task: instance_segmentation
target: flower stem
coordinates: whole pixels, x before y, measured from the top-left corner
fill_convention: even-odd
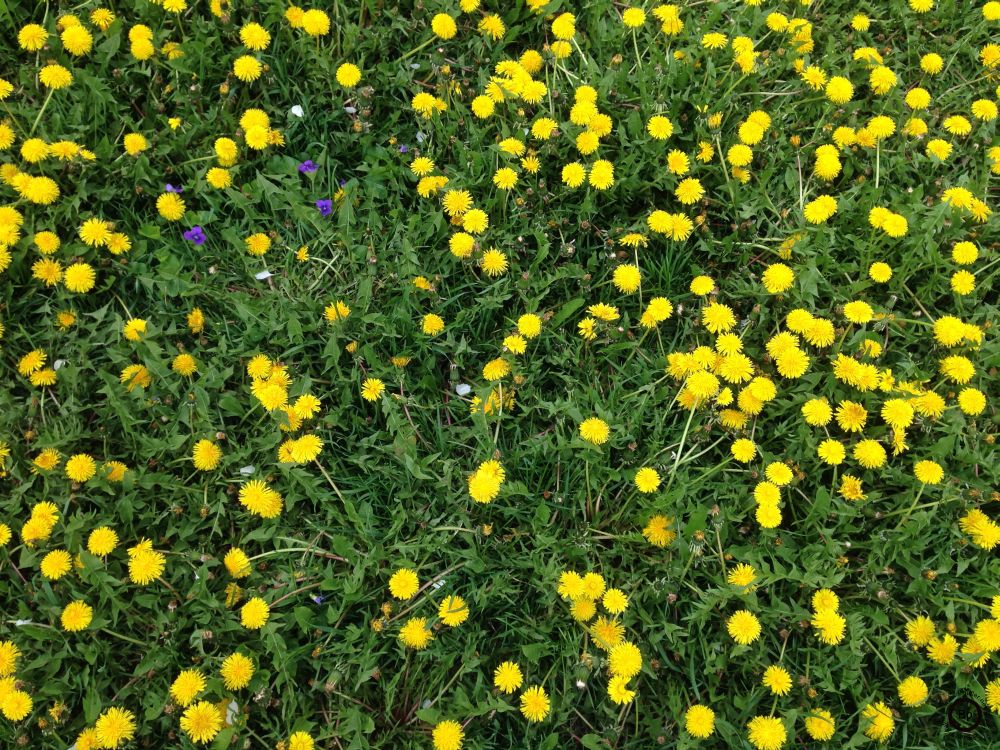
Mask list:
[[[404,60],[410,57],[428,46],[434,42],[434,37],[432,37],[427,40],[419,45],[415,48],[401,57],[400,60]]]
[[[40,109],[36,117],[28,134],[29,139],[33,135],[50,101],[54,91],[55,90],[50,88],[41,108]]]
[[[692,406],[689,412],[689,416],[686,423],[677,451],[675,461],[667,484],[664,490],[665,494],[669,490],[676,476],[677,469],[683,452],[683,448],[686,440],[695,410]]]
[[[917,506],[926,485],[922,483],[912,504],[897,524],[894,530],[898,530],[908,519]]]
[[[149,647],[148,643],[129,637],[106,628],[101,628],[101,632],[105,633],[136,645]]]

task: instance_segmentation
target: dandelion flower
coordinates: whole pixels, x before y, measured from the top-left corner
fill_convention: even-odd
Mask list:
[[[353,88],[361,81],[361,71],[359,67],[351,63],[343,63],[337,68],[336,75],[336,79],[340,85],[346,88]]]
[[[196,442],[192,451],[192,457],[195,468],[201,471],[211,471],[219,466],[222,456],[222,451],[216,443],[206,439],[203,439]]]
[[[624,641],[613,648],[609,655],[609,668],[612,674],[629,679],[640,672],[642,665],[642,657],[638,647],[628,641]]]
[[[417,650],[421,650],[425,649],[433,638],[433,634],[426,626],[426,618],[415,617],[410,619],[400,628],[399,637],[400,641],[407,647]]]
[[[95,722],[94,728],[97,739],[100,743],[99,747],[115,749],[132,739],[135,733],[135,716],[131,711],[117,707],[111,707],[103,712]]]
[[[673,520],[665,516],[659,515],[653,515],[649,520],[643,530],[643,535],[651,545],[662,548],[672,543],[676,537],[676,532],[671,527]]]
[[[199,670],[183,670],[173,682],[170,688],[170,695],[180,706],[185,707],[191,704],[200,693],[205,690],[206,682],[204,675]]]
[[[833,735],[835,731],[835,723],[834,718],[830,712],[820,708],[816,708],[811,711],[804,721],[806,731],[812,739],[822,742],[829,740]]]
[[[89,533],[91,534],[87,539],[87,550],[93,555],[100,557],[106,557],[112,553],[118,544],[118,536],[113,529],[106,526],[100,526]]]
[[[417,592],[419,588],[419,580],[417,575],[413,570],[405,568],[399,568],[391,577],[389,581],[389,586],[390,592],[394,598],[401,600],[407,600],[413,597]]]
[[[455,595],[451,595],[444,598],[438,608],[438,615],[444,624],[450,627],[455,627],[461,624],[467,620],[469,615],[469,609],[467,603],[459,596]]]
[[[928,695],[928,688],[925,682],[920,678],[916,676],[910,676],[903,679],[897,686],[897,692],[902,703],[909,707],[913,707],[921,705],[926,699]]]
[[[727,621],[727,629],[730,635],[735,641],[741,645],[748,645],[757,639],[761,632],[761,626],[759,621],[754,614],[746,610],[739,610],[730,617]]]
[[[520,668],[516,663],[509,661],[504,661],[494,670],[494,684],[497,689],[506,694],[510,694],[517,690],[523,683],[523,676]]]
[[[582,422],[579,429],[581,437],[588,442],[595,445],[602,445],[607,442],[610,434],[610,429],[607,423],[596,417],[591,417]]]
[[[66,605],[61,614],[60,621],[63,629],[68,632],[78,632],[88,627],[92,620],[93,614],[93,610],[89,605],[82,601],[77,600]]]
[[[640,492],[647,493],[654,492],[660,485],[660,477],[658,473],[655,469],[648,467],[644,467],[637,472],[634,479],[636,487]]]
[[[639,289],[641,282],[641,275],[639,269],[635,265],[627,264],[617,266],[613,274],[613,280],[614,284],[618,290],[624,293],[633,293]]]
[[[933,485],[942,482],[944,474],[943,468],[936,462],[927,460],[923,460],[916,463],[914,467],[914,475],[920,483]]]
[[[385,390],[385,384],[381,380],[374,378],[368,378],[363,381],[361,394],[364,400],[371,402],[377,401]]]
[[[29,694],[23,691],[14,689],[6,693],[0,701],[0,713],[9,720],[15,722],[21,721],[30,714],[34,706],[33,701]]]
[[[223,719],[217,707],[208,701],[201,701],[185,709],[179,722],[182,731],[194,742],[198,744],[206,744],[216,737],[223,726]]]
[[[684,722],[685,730],[692,736],[699,739],[705,739],[709,737],[714,733],[715,723],[715,712],[709,707],[699,704],[694,704],[685,711]]]
[[[543,720],[548,716],[550,709],[550,701],[543,687],[541,686],[531,686],[522,693],[520,701],[520,708],[521,712],[529,722],[535,723]]]
[[[454,19],[445,13],[439,13],[434,16],[431,21],[431,28],[435,35],[444,40],[448,40],[454,37],[457,32],[457,27]]]
[[[787,670],[778,665],[771,665],[765,669],[762,680],[762,684],[770,690],[772,694],[780,696],[787,695],[790,691],[792,683],[791,677]]]
[[[75,454],[68,459],[65,465],[65,472],[68,478],[75,482],[81,483],[86,482],[93,478],[96,472],[96,464],[93,458],[87,454]]]
[[[249,683],[255,671],[254,663],[249,657],[237,652],[225,657],[220,668],[220,675],[227,690],[237,690],[245,688]]]
[[[459,723],[451,720],[446,720],[436,724],[432,732],[433,743],[435,750],[460,750],[463,743],[464,733]]]
[[[885,703],[878,701],[877,702],[866,705],[861,714],[864,733],[867,737],[880,743],[885,743],[894,731],[895,722],[891,711]]]
[[[747,725],[749,742],[758,750],[777,750],[783,746],[787,737],[784,725],[780,719],[772,716],[755,716]]]
[[[267,603],[261,597],[253,597],[244,604],[240,611],[240,621],[242,626],[248,629],[255,630],[262,628],[269,618],[270,613],[270,609]]]
[[[614,615],[618,615],[622,613],[627,609],[629,602],[629,597],[619,589],[613,588],[607,590],[602,597],[602,603],[605,609],[610,613]]]
[[[66,268],[63,276],[63,282],[67,290],[76,293],[86,293],[92,290],[95,284],[96,276],[94,269],[88,264],[83,262],[79,262],[71,265]]]

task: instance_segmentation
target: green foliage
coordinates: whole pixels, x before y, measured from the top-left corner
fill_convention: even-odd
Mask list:
[[[979,222],[942,201],[944,189],[962,187],[992,208],[997,190],[996,121],[970,115],[973,100],[997,100],[997,68],[979,57],[998,29],[977,4],[941,0],[925,15],[896,0],[860,7],[838,0],[750,4],[726,0],[679,5],[685,29],[670,37],[652,15],[633,32],[611,2],[492,7],[461,15],[456,3],[330,3],[331,32],[317,39],[290,25],[280,2],[234,3],[218,18],[204,2],[175,15],[146,0],[114,7],[119,18],[104,32],[87,20],[96,3],[69,8],[95,36],[92,53],[73,59],[58,42],[56,7],[14,0],[0,3],[6,39],[0,57],[13,90],[0,113],[17,137],[0,162],[59,183],[58,201],[36,206],[5,181],[0,193],[25,219],[0,280],[0,445],[6,444],[0,513],[14,537],[0,552],[1,637],[21,649],[16,675],[35,707],[22,723],[0,718],[0,739],[11,747],[66,748],[111,705],[135,712],[135,747],[191,747],[168,689],[182,669],[201,669],[209,680],[203,698],[237,705],[212,747],[266,748],[306,730],[321,748],[427,748],[435,722],[459,720],[469,748],[748,747],[747,721],[771,713],[784,719],[789,747],[811,742],[802,722],[816,706],[832,712],[838,728],[828,747],[868,747],[861,709],[882,700],[896,711],[892,747],[994,748],[999,725],[984,696],[997,664],[966,653],[941,666],[907,641],[905,623],[923,613],[964,645],[999,593],[996,552],[976,546],[958,522],[974,509],[996,518],[996,219]],[[735,429],[713,401],[689,411],[669,357],[717,345],[700,314],[711,300],[731,306],[753,373],[774,380],[777,396]],[[608,699],[608,660],[556,592],[563,571],[597,572],[631,599],[621,621],[644,657],[634,702],[620,707]],[[417,155],[430,156],[450,189],[467,189],[491,222],[469,260],[448,252],[454,227],[437,194],[421,198],[410,166]],[[322,399],[321,412],[302,431],[255,399],[246,364],[259,352],[288,367],[290,401],[308,392]],[[806,346],[811,366],[801,377],[782,378],[766,346],[797,308],[835,323],[833,346]],[[509,95],[486,120],[470,110],[498,70],[530,48],[543,52],[546,95],[535,105]],[[861,129],[877,114],[890,117],[897,131],[874,147],[841,147],[842,172],[828,183],[814,176],[815,151],[841,126]],[[63,240],[53,259],[91,264],[97,284],[84,295],[36,279],[34,234],[48,229]],[[502,660],[518,662],[528,685],[544,685],[553,705],[548,718],[534,725],[492,683]],[[573,89],[588,84],[615,126],[590,157],[574,148]],[[804,423],[800,407],[810,398],[863,401],[870,413],[863,437]],[[897,457],[880,406],[927,389],[946,399],[941,416],[918,414]],[[246,85],[232,75],[241,25],[254,20],[271,32],[262,78]],[[760,528],[753,491],[772,461],[792,468],[778,529]],[[938,360],[951,353],[969,357],[988,406],[979,415],[962,410]],[[813,592],[835,590],[848,631],[838,646],[821,644],[809,624]],[[743,184],[724,157],[753,110],[772,118]],[[237,495],[249,479],[264,479],[284,496],[282,515],[268,521],[246,512]],[[28,136],[76,142],[96,157],[28,164],[19,149]],[[861,392],[831,375],[837,353],[892,373],[884,388]],[[167,556],[164,574],[145,588],[129,580],[127,549],[145,539]],[[795,60],[852,80],[855,99],[837,106],[796,75]],[[563,165],[611,160],[616,180],[608,190],[562,185]],[[84,244],[78,227],[96,216],[130,237],[132,250],[118,255]],[[704,50],[701,36],[714,31],[753,39],[757,70],[744,75],[730,49]],[[467,478],[483,462],[497,459],[507,476],[491,504],[473,502]],[[251,107],[265,111],[285,144],[253,151],[239,119]],[[935,341],[931,323],[950,314],[980,328],[984,338],[948,349]],[[206,179],[220,136],[240,144],[230,188],[213,189]],[[875,47],[900,81],[886,97],[873,95],[859,47]],[[35,504],[55,503],[60,517],[48,541],[25,545],[20,533]],[[238,650],[258,666],[245,690],[227,691],[218,672],[223,658]],[[55,386],[36,388],[17,366],[33,349],[60,363]],[[647,219],[657,209],[690,217],[695,229],[683,242],[650,231]],[[316,462],[279,462],[283,441],[308,432],[324,441]],[[716,736],[700,742],[684,731],[684,711],[697,702],[714,708]],[[725,622],[739,608],[755,613],[764,628],[756,643],[737,647]],[[428,617],[435,636],[426,650],[406,649],[397,636],[408,616]],[[542,317],[542,331],[519,357],[503,347],[525,312]],[[553,56],[551,20],[564,11],[577,14],[571,56]],[[416,569],[423,589],[413,601],[392,601],[387,580],[400,567]],[[40,560],[54,548],[80,555],[75,571],[54,582],[41,575]],[[773,11],[809,20],[813,49],[767,25]],[[877,440],[890,452],[886,466],[864,470],[850,452],[861,437]],[[895,686],[911,673],[927,681],[931,697],[917,709],[902,706]],[[451,593],[465,598],[471,617],[454,629],[437,622],[437,605]],[[94,607],[93,622],[82,632],[63,631],[59,614],[74,599]],[[779,663],[793,675],[792,693],[776,700],[760,683],[764,668]],[[164,220],[155,205],[166,183],[183,186],[183,221]],[[905,216],[909,232],[893,239],[867,220],[876,205]],[[86,551],[89,532],[105,524],[118,532],[120,546],[104,559]],[[80,484],[67,478],[64,460],[82,452],[97,458],[98,476]],[[238,606],[255,595],[272,606],[262,630],[242,627]],[[54,61],[72,70],[73,84],[48,96],[37,70]],[[836,196],[838,211],[827,223],[807,223],[802,208],[822,193]],[[620,312],[587,342],[577,326],[602,301]],[[157,53],[145,62],[130,55],[129,28],[150,26]],[[972,731],[957,728],[948,711],[964,696],[984,708]],[[781,261],[796,273],[789,291],[769,295],[761,275]],[[16,32],[31,21],[50,30],[44,51],[19,50]],[[217,470],[197,471],[191,451],[204,438],[224,451]],[[816,447],[830,435],[848,446],[845,467],[823,465]],[[252,558],[252,575],[234,582],[221,560],[235,546]],[[542,164],[535,176],[498,144],[520,138]],[[622,294],[612,276],[624,262],[640,266],[641,292]],[[640,320],[652,296],[671,300],[673,317],[648,328]],[[596,415],[612,428],[606,445],[585,442],[578,425]],[[411,107],[418,91],[439,96],[449,108],[425,120]],[[707,196],[688,207],[674,196],[683,176],[699,178]],[[660,514],[678,538],[660,549],[641,530]],[[482,13],[500,13],[508,32],[498,41],[475,31]],[[920,459],[944,466],[944,481],[921,487],[912,471]],[[458,17],[458,36],[435,39],[429,21],[439,11]],[[862,478],[867,499],[851,503],[838,492],[845,471]],[[483,250],[503,250],[510,268],[493,278],[480,267]],[[119,374],[133,363],[147,367],[152,384],[127,390]],[[868,301],[879,317],[865,326],[849,322],[843,306]],[[544,142],[525,134],[540,116],[558,121],[560,134]],[[934,96],[928,112],[911,112],[903,97],[918,84]],[[656,493],[637,492],[634,475],[653,466],[664,480]],[[760,454],[744,465],[729,453],[735,438],[752,438]],[[645,128],[652,114],[669,116],[676,132],[659,142]],[[740,562],[758,571],[753,587],[731,586],[725,577]],[[512,364],[501,390],[481,373],[498,356]],[[357,88],[338,86],[335,71],[347,61],[363,71]],[[957,295],[948,282],[962,267],[975,273],[975,291]],[[956,265],[951,247],[967,240],[980,250],[974,265]],[[505,193],[491,182],[502,165],[519,171],[518,187]],[[244,238],[261,231],[273,239],[264,257],[247,254]],[[675,148],[690,158],[690,175],[671,174],[664,160]],[[198,374],[184,378],[170,367],[179,352],[195,356]],[[942,121],[960,113],[972,122],[969,136],[949,135]],[[921,73],[920,56],[934,51],[946,59],[939,76]],[[122,138],[133,131],[149,139],[146,151],[127,156]],[[930,137],[954,144],[945,161],[924,153]],[[891,265],[892,279],[876,284],[867,271],[876,260]],[[122,336],[131,318],[149,322],[140,342]],[[368,377],[387,386],[373,403],[359,395]],[[63,461],[47,472],[32,462],[51,447]],[[915,114],[931,127],[922,140],[903,132]],[[692,276],[713,278],[712,296],[691,293]],[[352,311],[331,324],[323,310],[340,300]],[[128,466],[123,482],[105,479],[106,461]],[[442,334],[422,333],[426,313],[444,318]],[[871,29],[851,31],[850,15],[869,11]],[[515,403],[483,412],[495,389]],[[193,225],[204,227],[205,245],[183,239]],[[192,308],[204,312],[204,332],[189,328]],[[648,234],[648,245],[624,246],[629,232]],[[863,355],[866,339],[880,344],[880,356]]]

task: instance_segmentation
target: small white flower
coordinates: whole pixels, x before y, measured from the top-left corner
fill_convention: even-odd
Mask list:
[[[291,107],[290,113],[296,117],[300,118],[304,117],[304,111],[301,105],[295,105]]]
[[[470,393],[472,389],[470,385],[463,383],[458,383],[455,388],[457,394],[464,397]]]
[[[241,475],[246,476],[252,475],[255,471],[255,467],[252,465],[248,465],[243,467],[239,470]]]
[[[258,272],[254,277],[258,280],[265,280],[269,278],[274,275],[269,271],[265,270],[265,271]]]

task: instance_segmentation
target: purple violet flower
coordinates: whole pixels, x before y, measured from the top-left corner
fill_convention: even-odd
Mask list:
[[[298,169],[301,173],[306,174],[310,174],[315,172],[318,170],[318,166],[311,160],[306,160],[298,165]]]
[[[201,226],[196,225],[189,230],[183,233],[183,239],[190,241],[199,246],[204,244],[206,240],[206,236]]]
[[[183,186],[178,186],[176,187],[169,183],[165,184],[165,191],[168,193],[176,193],[178,194],[183,192]]]
[[[315,205],[319,210],[321,215],[325,217],[331,215],[333,208],[333,201],[330,199],[322,199],[315,201]]]
[[[399,152],[403,154],[409,153],[408,152],[408,146],[404,144],[403,144],[399,146]]]

